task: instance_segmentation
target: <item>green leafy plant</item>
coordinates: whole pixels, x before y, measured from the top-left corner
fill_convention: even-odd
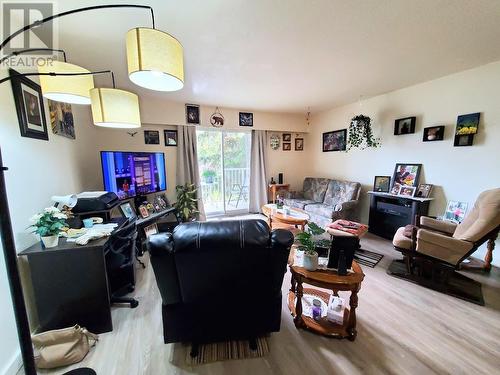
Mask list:
[[[299,249],[310,255],[316,254],[315,249],[319,242],[324,240],[314,240],[314,237],[325,233],[325,230],[313,222],[307,224],[305,231],[297,234],[295,238],[300,244]]]
[[[67,226],[66,220],[67,216],[63,213],[56,207],[49,207],[45,208],[43,212],[35,215],[29,220],[35,223],[29,227],[34,228],[33,232],[38,234],[42,237],[46,237],[56,235],[58,235],[61,229],[65,226]]]
[[[347,151],[354,147],[364,149],[368,147],[373,147],[375,148],[380,147],[380,139],[373,136],[371,125],[371,121],[370,117],[362,115],[358,115],[351,119],[351,122],[349,128],[348,142]]]
[[[176,186],[177,201],[174,205],[180,215],[183,222],[187,222],[193,220],[199,212],[198,207],[197,190],[195,185],[190,183],[185,183],[184,185],[180,185]]]

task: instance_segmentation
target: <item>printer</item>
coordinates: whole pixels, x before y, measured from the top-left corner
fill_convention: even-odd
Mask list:
[[[83,192],[77,195],[78,199],[76,205],[72,208],[72,212],[76,214],[83,214],[88,212],[99,211],[104,211],[109,210],[116,206],[119,202],[119,198],[114,192],[98,191],[91,192]]]

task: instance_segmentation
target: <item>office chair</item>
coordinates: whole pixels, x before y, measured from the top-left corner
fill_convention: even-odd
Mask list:
[[[130,293],[135,289],[135,257],[137,233],[136,225],[135,221],[129,221],[120,229],[112,234],[106,244],[104,250],[108,280],[111,297],[111,303],[130,304],[131,309],[137,307],[139,303],[136,299],[132,298],[123,297],[125,294]]]

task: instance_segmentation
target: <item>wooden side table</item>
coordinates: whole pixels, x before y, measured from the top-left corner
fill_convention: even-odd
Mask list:
[[[345,276],[340,276],[335,271],[325,270],[308,271],[304,268],[293,265],[290,265],[290,270],[292,274],[291,284],[291,288],[288,295],[288,306],[297,328],[302,328],[328,337],[341,338],[348,338],[351,342],[355,340],[357,334],[356,327],[356,315],[355,311],[358,304],[358,295],[364,275],[359,265],[353,260],[352,267],[353,271]],[[311,294],[322,299],[327,305],[329,301],[329,293],[312,288],[303,288],[303,283],[309,284],[320,288],[332,290],[334,295],[338,296],[338,291],[351,291],[349,306],[345,308],[343,324],[339,325],[328,321],[326,317],[323,317],[318,321],[306,316],[302,316],[302,298],[303,294]]]
[[[275,203],[277,195],[280,195],[284,193],[289,191],[290,185],[288,184],[270,184],[269,187],[269,198],[271,202],[271,203]]]

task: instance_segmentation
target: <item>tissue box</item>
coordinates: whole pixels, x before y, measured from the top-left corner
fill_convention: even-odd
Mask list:
[[[327,318],[330,322],[341,325],[343,324],[344,317],[345,303],[344,299],[332,295],[329,302],[328,307],[327,314]]]

